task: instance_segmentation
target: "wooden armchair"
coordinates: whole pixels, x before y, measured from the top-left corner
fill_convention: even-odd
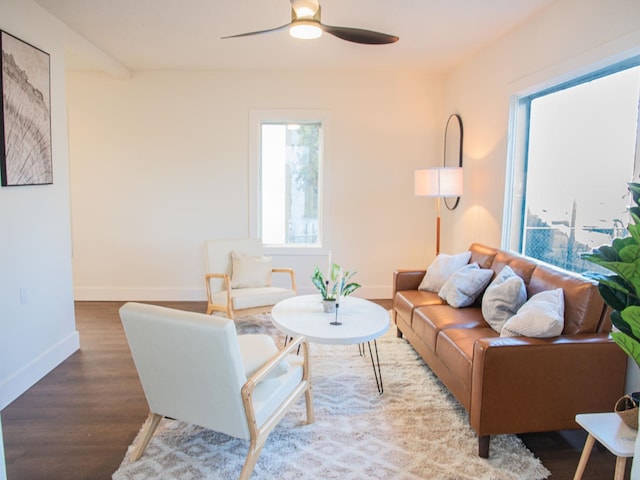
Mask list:
[[[290,268],[272,268],[270,257],[263,256],[262,240],[248,238],[231,240],[211,240],[206,242],[206,271],[205,278],[207,297],[207,314],[211,314],[215,311],[225,312],[229,318],[234,318],[235,312],[251,313],[269,311],[272,306],[282,300],[296,295],[295,272]],[[273,273],[287,273],[290,278],[290,288],[273,286],[271,281]]]
[[[135,461],[141,457],[163,417],[177,419],[250,441],[248,453],[240,475],[241,480],[250,477],[268,435],[301,396],[305,394],[307,423],[314,422],[314,414],[308,356],[308,343],[300,336],[279,352],[270,336],[263,335],[237,335],[234,322],[230,319],[139,303],[128,303],[120,308],[120,316],[150,410],[150,414],[132,454],[131,460]],[[302,356],[291,354],[302,345]]]

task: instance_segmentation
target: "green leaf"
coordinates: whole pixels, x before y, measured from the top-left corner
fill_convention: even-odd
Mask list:
[[[629,224],[627,228],[627,229],[634,241],[635,244],[640,243],[640,225],[638,225],[636,220],[636,224]]]
[[[352,292],[361,287],[361,285],[357,283],[353,282],[355,283],[350,283],[344,286],[343,289],[343,293],[341,293],[345,296],[350,295]]]
[[[633,200],[635,204],[640,204],[640,183],[635,182],[631,182],[627,184],[628,189],[632,196]]]
[[[637,304],[637,298],[628,294],[628,293],[615,288],[611,288],[609,284],[601,283],[598,286],[599,292],[606,304],[615,310],[622,310],[631,305]]]
[[[636,206],[628,208],[629,212],[630,213],[633,220],[633,223],[637,225],[638,224],[640,223],[640,207]]]
[[[613,240],[612,245],[613,248],[617,253],[619,255],[621,250],[628,246],[632,245],[637,244],[637,243],[633,237],[626,237],[624,238],[617,238]]]
[[[631,336],[640,342],[640,306],[631,306],[626,308],[620,312],[623,322],[628,326],[631,331],[630,334],[629,331],[625,331],[626,334]]]
[[[612,332],[611,336],[617,345],[618,344],[626,354],[633,358],[638,365],[640,365],[640,342],[622,332]]]
[[[634,292],[640,292],[640,258],[635,258],[627,263],[623,262],[595,262],[617,274],[621,277],[630,285]],[[636,249],[638,254],[640,253],[640,249]],[[633,252],[627,252],[627,254],[633,254]]]
[[[323,298],[326,298],[327,291],[326,290],[326,283],[320,270],[318,266],[315,266],[313,274],[311,278],[313,284],[319,291]]]

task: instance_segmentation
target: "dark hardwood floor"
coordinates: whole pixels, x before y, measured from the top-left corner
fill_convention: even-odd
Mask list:
[[[75,480],[94,480],[109,479],[120,463],[128,446],[133,440],[147,415],[147,408],[118,316],[118,310],[122,302],[77,302],[76,307],[76,320],[82,348],[1,412],[4,435],[8,480]],[[521,435],[525,443],[552,473],[553,480],[572,479],[586,436],[581,430]],[[594,448],[584,476],[585,480],[613,478],[615,457],[599,445]],[[162,302],[165,306],[201,312],[205,311],[205,304],[198,302]],[[379,301],[386,309],[391,307],[390,301]]]

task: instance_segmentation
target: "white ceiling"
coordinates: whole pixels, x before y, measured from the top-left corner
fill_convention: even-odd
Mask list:
[[[321,0],[323,24],[362,28],[400,36],[399,42],[388,45],[362,45],[344,41],[327,34],[316,40],[296,40],[283,31],[257,36],[221,40],[222,36],[276,27],[291,21],[290,0],[34,0],[42,7],[129,70],[199,69],[384,70],[444,71],[483,46],[498,38],[554,0]],[[91,55],[77,55],[82,49],[76,49],[68,67],[73,70],[99,68]]]

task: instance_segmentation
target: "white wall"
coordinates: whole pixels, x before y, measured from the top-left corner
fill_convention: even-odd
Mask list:
[[[424,265],[434,248],[435,203],[413,197],[413,169],[439,163],[445,117],[442,112],[443,85],[441,76],[413,73],[350,73],[222,71],[218,72],[136,72],[126,81],[95,73],[71,73],[68,79],[68,100],[70,124],[74,286],[76,299],[205,300],[203,246],[206,239],[249,236],[249,113],[251,109],[304,109],[329,111],[325,161],[325,190],[328,221],[327,243],[335,261],[358,271],[357,280],[365,286],[358,294],[376,298],[389,298],[393,268]],[[295,267],[300,291],[313,291],[309,278],[314,264],[326,265],[325,256],[292,256],[274,259],[277,264]]]
[[[0,409],[2,409],[79,347],[79,339],[75,328],[70,251],[69,179],[66,111],[64,55],[60,24],[29,0],[1,0],[0,5],[0,28],[49,53],[51,65],[51,114],[54,184],[43,186],[0,187],[0,224],[2,228],[0,238],[0,303],[2,310],[0,317]],[[0,472],[4,472],[4,452],[0,447]],[[19,289],[23,289],[22,300]]]
[[[447,111],[460,113],[464,122],[465,134],[464,143],[465,193],[458,210],[443,219],[443,242],[455,251],[466,248],[474,240],[498,246],[501,240],[510,101],[513,96],[525,94],[557,82],[640,52],[640,2],[636,0],[559,0],[552,3],[535,17],[454,69],[447,78]]]
[[[468,59],[445,78],[422,73],[182,72],[143,72],[121,81],[101,74],[71,73],[68,86],[70,120],[75,299],[200,300],[204,298],[202,248],[204,239],[248,236],[248,121],[250,109],[314,109],[331,111],[326,179],[329,224],[327,243],[336,261],[357,270],[363,297],[384,298],[390,295],[391,272],[398,267],[425,266],[435,251],[435,200],[412,196],[412,175],[415,168],[441,164],[443,127],[450,113],[460,113],[464,122],[465,193],[457,211],[442,211],[442,251],[460,251],[474,241],[500,245],[510,99],[514,93],[584,68],[638,45],[639,1],[559,0],[499,41]],[[314,264],[327,261],[321,256],[276,257],[276,263],[296,267],[301,291],[312,291],[308,277]]]

